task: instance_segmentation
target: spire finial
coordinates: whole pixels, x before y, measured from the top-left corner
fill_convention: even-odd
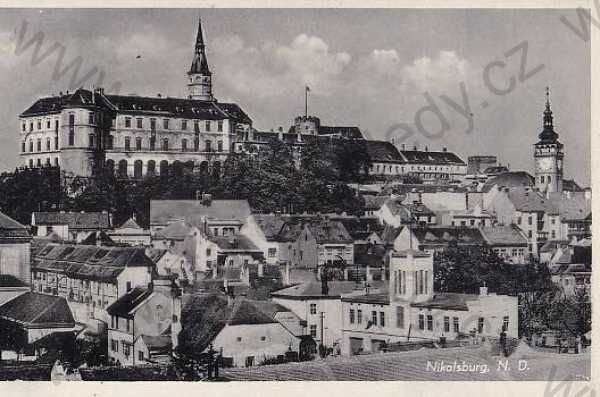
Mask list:
[[[546,86],[546,109],[550,110],[550,102],[549,98],[550,92],[549,86]]]

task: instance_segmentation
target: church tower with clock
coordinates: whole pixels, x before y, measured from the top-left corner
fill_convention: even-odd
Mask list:
[[[201,20],[199,21],[197,36],[195,47],[194,55],[191,67],[187,74],[188,76],[188,84],[189,98],[194,100],[215,101],[212,92],[212,74],[209,69],[203,36]]]
[[[563,161],[564,155],[562,143],[558,141],[558,134],[554,131],[553,122],[553,114],[550,107],[549,92],[549,88],[546,88],[546,105],[543,117],[543,131],[538,135],[539,140],[534,146],[535,176],[535,187],[542,192],[562,192],[563,186]]]

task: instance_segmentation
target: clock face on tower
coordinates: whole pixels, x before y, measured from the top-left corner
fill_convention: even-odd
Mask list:
[[[538,158],[538,167],[539,171],[549,171],[547,172],[553,171],[553,164],[554,162],[552,158],[548,157],[541,157],[543,158]]]

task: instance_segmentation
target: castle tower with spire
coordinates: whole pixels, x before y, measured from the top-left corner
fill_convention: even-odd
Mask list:
[[[564,156],[563,149],[563,144],[558,141],[558,134],[554,131],[553,122],[553,114],[550,107],[549,92],[548,86],[546,89],[546,104],[543,119],[543,131],[538,135],[539,140],[534,146],[535,176],[535,186],[542,192],[562,192],[563,186],[563,160]]]
[[[188,90],[190,99],[210,101],[214,101],[215,100],[212,94],[212,73],[210,72],[206,56],[205,46],[203,36],[201,19],[199,17],[198,29],[193,59],[190,70],[188,72]]]

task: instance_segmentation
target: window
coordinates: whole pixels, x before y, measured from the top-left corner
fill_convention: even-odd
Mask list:
[[[223,142],[219,140],[217,143],[217,150],[218,152],[222,152],[223,150]]]
[[[46,128],[49,129],[51,128],[51,122],[52,121],[48,120],[46,122]]]
[[[38,152],[42,151],[42,143],[41,139],[38,139],[37,142],[37,150]]]
[[[95,124],[95,114],[93,113],[89,113],[88,118],[88,124]]]
[[[125,137],[124,140],[125,145],[125,149],[126,151],[130,151],[131,149],[131,138],[129,137]]]
[[[310,330],[310,335],[312,338],[316,338],[317,336],[317,326],[315,324],[311,324],[309,328]]]
[[[26,150],[26,143],[24,140],[22,143],[22,152],[25,152]]]
[[[266,341],[266,337],[265,336],[261,336],[260,339],[262,341]]]
[[[164,151],[168,151],[169,149],[169,143],[168,138],[164,138],[162,144],[162,150]]]
[[[118,341],[112,340],[111,341],[111,350],[114,352],[118,352]]]
[[[547,182],[548,184],[551,183],[551,176],[547,176]]]
[[[142,351],[138,351],[138,360],[140,361],[144,361],[144,352]]]
[[[111,316],[111,328],[113,328],[114,330],[115,326],[115,317],[113,316]]]
[[[517,224],[520,225],[521,225],[522,221],[522,217],[518,217],[517,220]]]
[[[29,143],[29,151],[32,152],[34,151],[34,144],[32,140],[30,140]]]
[[[427,315],[427,329],[430,331],[434,330],[433,329],[433,316],[431,315]]]
[[[503,331],[507,331],[508,330],[509,322],[509,316],[504,316],[503,319],[503,325],[502,327]]]
[[[238,337],[236,338],[237,342],[241,342],[242,341],[242,337]]]
[[[444,332],[446,332],[446,333],[450,331],[450,318],[448,316],[444,316]]]
[[[349,320],[350,324],[354,324],[355,322],[355,311],[354,309],[350,309],[349,312]]]
[[[125,120],[125,128],[131,128],[131,119],[130,117],[126,117]]]
[[[25,132],[26,130],[26,123],[24,123],[26,122],[22,123],[22,131]]]
[[[544,176],[540,176],[540,181],[543,185],[545,181],[545,180]]]
[[[93,134],[89,134],[88,146],[91,148],[93,148],[95,145],[95,135]]]
[[[532,232],[530,229],[528,232],[528,237],[531,238],[532,238]]]
[[[381,327],[385,327],[385,312],[381,311],[380,311],[379,316],[380,323],[379,323]]]
[[[200,132],[199,122],[200,121],[196,120],[194,122],[194,130],[196,133]]]
[[[276,250],[277,252],[276,248],[269,248],[268,251],[268,257],[273,258],[276,256]]]
[[[42,125],[40,120],[38,120],[37,123],[37,129],[40,130],[42,129]]]
[[[141,118],[137,118],[139,119],[136,119],[137,128],[140,129],[144,128],[143,127],[143,119]],[[151,119],[151,129],[154,130],[156,129],[155,119]]]
[[[54,146],[55,150],[58,150],[59,148],[59,139],[57,135],[54,139]]]
[[[182,120],[181,125],[181,129],[183,130],[187,130],[187,120]]]
[[[33,122],[30,122],[29,126],[29,130],[30,132],[33,131]]]
[[[245,361],[245,365],[246,367],[250,367],[253,366],[254,358],[254,356],[247,356]]]
[[[316,304],[312,303],[311,303],[309,307],[310,313],[311,314],[313,315],[317,313]]]
[[[150,137],[150,142],[149,147],[151,151],[154,151],[155,149],[156,138],[154,137]]]
[[[41,167],[41,159],[38,158],[36,162],[37,166],[37,167]]]
[[[362,324],[362,311],[363,310],[359,309],[357,311],[357,322],[358,324]]]
[[[126,319],[126,332],[130,332],[130,319]]]
[[[182,139],[181,143],[181,147],[182,151],[186,152],[188,148],[187,145],[187,139]]]
[[[169,119],[163,119],[163,129],[168,130],[169,128]]]
[[[396,327],[402,329],[404,328],[404,307],[400,306],[396,306]]]
[[[49,151],[51,150],[51,140],[52,139],[48,138],[46,140],[46,150]]]
[[[479,319],[478,317],[478,333],[481,334],[483,333],[484,327],[484,318],[480,317]]]
[[[377,325],[377,313],[376,311],[372,311],[372,317],[371,321],[373,325]]]
[[[126,290],[127,292],[131,290],[132,289],[131,282],[129,281],[127,281],[126,286]]]
[[[131,353],[131,346],[128,344],[124,342],[123,343],[123,353],[128,359]]]
[[[211,250],[212,249],[208,248],[206,250],[206,256],[211,256]]]
[[[210,132],[211,130],[211,121],[209,120],[208,119],[205,123],[205,130],[206,132]]]
[[[529,215],[528,218],[528,225],[532,225],[532,220],[533,220],[531,215]]]
[[[460,329],[459,322],[459,318],[457,317],[453,317],[453,332],[458,333],[459,333]]]
[[[223,132],[223,120],[218,120],[217,125],[217,131],[219,132]]]
[[[419,314],[419,316],[418,320],[419,324],[418,325],[420,330],[424,330],[424,316],[423,314]]]
[[[211,151],[211,142],[210,140],[206,140],[205,143],[205,151]]]

